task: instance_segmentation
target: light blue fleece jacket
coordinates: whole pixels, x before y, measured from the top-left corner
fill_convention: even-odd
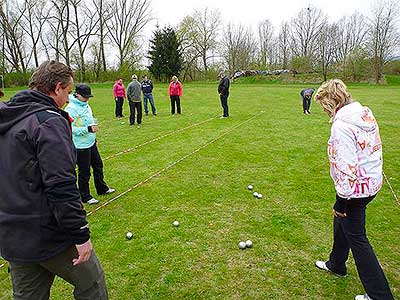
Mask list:
[[[74,120],[72,124],[72,128],[73,140],[76,149],[85,149],[89,148],[95,144],[96,140],[96,134],[88,132],[88,126],[95,124],[91,108],[88,103],[89,102],[84,102],[71,95],[69,97],[69,103],[65,109]]]

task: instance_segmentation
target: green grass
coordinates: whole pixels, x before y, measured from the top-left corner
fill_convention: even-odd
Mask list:
[[[93,243],[104,268],[111,299],[308,299],[346,300],[363,291],[352,257],[348,264],[349,277],[343,279],[315,270],[314,260],[327,258],[332,245],[332,207],[334,200],[334,189],[329,173],[326,144],[330,131],[329,119],[314,102],[311,107],[312,115],[303,116],[298,85],[233,84],[229,100],[231,119],[216,118],[160,139],[122,155],[104,161],[106,182],[120,193],[166,168],[170,167],[89,217]],[[216,84],[184,84],[181,116],[170,116],[166,84],[157,85],[154,94],[159,116],[145,117],[141,129],[130,127],[126,117],[123,124],[113,118],[114,104],[111,85],[93,85],[92,109],[99,122],[100,130],[98,134],[99,148],[103,158],[153,139],[209,119],[221,113]],[[400,208],[386,184],[378,196],[368,207],[367,226],[369,238],[384,269],[396,298],[400,298]],[[400,110],[400,87],[358,86],[349,86],[354,98],[372,109],[380,125],[384,149],[384,169],[398,194],[400,186],[398,148],[400,141],[398,114]],[[71,299],[72,287],[57,278],[52,290],[52,299]],[[0,300],[10,300],[11,283],[4,267],[0,272]],[[256,200],[246,188],[250,183],[265,196],[262,200]],[[255,247],[242,251],[238,249],[238,241],[251,239]],[[127,231],[134,232],[133,240],[124,240]],[[171,225],[174,220],[179,220],[181,225],[177,229]],[[103,203],[113,196],[99,196]],[[128,107],[125,102],[124,113],[128,115]],[[94,206],[86,206],[87,211],[91,211]]]

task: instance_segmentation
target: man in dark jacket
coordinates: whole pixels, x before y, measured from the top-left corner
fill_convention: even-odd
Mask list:
[[[147,75],[145,75],[141,78],[143,79],[141,83],[142,90],[143,94],[143,98],[145,115],[147,116],[148,114],[148,103],[149,101],[151,106],[152,112],[152,113],[155,117],[157,115],[154,100],[152,93],[153,89],[153,84],[151,80],[149,79],[148,79]]]
[[[229,117],[228,103],[229,91],[230,82],[228,78],[224,73],[225,72],[220,72],[219,76],[220,80],[220,82],[218,88],[218,92],[220,96],[221,105],[223,109],[223,114],[220,118],[225,118]]]
[[[19,92],[8,102],[0,102],[0,199],[0,254],[9,264],[13,287],[14,299],[49,300],[50,290],[56,274],[75,286],[74,295],[75,299],[108,299],[103,271],[92,247],[89,228],[76,183],[75,167],[76,156],[71,134],[71,126],[69,116],[61,108],[67,101],[73,86],[73,74],[70,68],[59,62],[47,61],[40,66],[31,77],[28,90]]]

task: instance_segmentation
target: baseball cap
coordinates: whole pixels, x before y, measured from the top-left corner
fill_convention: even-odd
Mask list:
[[[77,84],[75,88],[75,93],[80,95],[85,98],[89,98],[94,96],[91,93],[91,89],[88,85],[84,84]]]

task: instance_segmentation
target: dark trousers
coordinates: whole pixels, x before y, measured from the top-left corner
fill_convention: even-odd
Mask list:
[[[92,167],[94,179],[94,184],[98,195],[105,194],[108,189],[108,185],[104,182],[103,169],[103,163],[97,147],[96,142],[92,147],[84,149],[77,149],[78,180],[78,185],[81,196],[82,202],[86,202],[92,198],[89,187],[89,181],[91,174],[90,168]]]
[[[118,117],[123,117],[123,106],[124,98],[122,97],[116,97],[115,104],[116,104],[115,111],[115,116]]]
[[[170,96],[171,104],[171,114],[175,114],[175,106],[176,104],[177,113],[180,114],[181,114],[181,108],[180,101],[180,97],[176,95],[172,95],[174,96]]]
[[[308,99],[304,97],[302,97],[303,105],[303,112],[306,113],[304,112],[309,112],[310,107],[311,103],[311,99],[312,98]]]
[[[48,300],[50,295],[50,290],[56,275],[62,278],[74,286],[74,299],[79,300],[108,300],[108,294],[103,270],[97,257],[93,250],[90,259],[86,262],[77,266],[72,266],[72,260],[78,256],[75,247],[71,247],[62,253],[46,261],[38,263],[21,263],[9,262],[10,271],[12,280],[14,300]]]
[[[221,105],[223,109],[223,115],[224,117],[228,117],[229,115],[228,103],[228,99],[229,95],[222,95],[221,93],[220,97]]]
[[[135,111],[137,115],[137,124],[141,124],[142,122],[142,103],[140,102],[135,102],[129,101],[130,113],[130,125],[134,125],[135,121]]]
[[[347,217],[342,218],[338,217],[334,217],[334,239],[333,248],[326,266],[336,273],[344,275],[346,272],[346,263],[349,254],[349,250],[351,249],[359,275],[361,281],[367,294],[374,300],[387,300],[394,299],[389,287],[387,280],[370,243],[366,235],[365,223],[366,217],[366,206],[375,196],[366,198],[352,199],[347,201]]]

